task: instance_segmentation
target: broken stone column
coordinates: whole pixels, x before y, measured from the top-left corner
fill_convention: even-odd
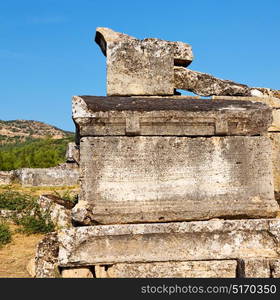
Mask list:
[[[203,220],[218,217],[272,217],[277,214],[278,205],[274,198],[274,193],[272,184],[271,147],[269,138],[257,135],[265,133],[271,122],[271,111],[266,105],[259,103],[197,100],[183,99],[157,99],[141,98],[89,97],[73,97],[73,118],[79,130],[80,138],[80,154],[81,190],[79,202],[72,212],[74,220],[82,224],[105,224],[174,221]]]
[[[141,40],[131,37],[127,35],[115,32],[107,28],[97,28],[95,40],[101,48],[103,54],[107,56],[107,96],[118,95],[174,95],[174,65],[182,65],[186,66],[191,63],[193,56],[190,45],[180,42],[171,42],[152,38]]]

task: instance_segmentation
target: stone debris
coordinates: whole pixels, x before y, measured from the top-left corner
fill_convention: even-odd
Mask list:
[[[38,245],[37,248],[35,259],[35,268],[36,278],[55,278],[60,277],[60,273],[58,267],[58,258],[59,246],[56,232],[54,232],[46,235]]]
[[[120,263],[108,266],[95,266],[95,270],[96,278],[175,278],[236,278],[237,260],[212,260],[210,261],[197,261],[175,262],[162,262],[140,263]]]
[[[72,227],[72,225],[71,208],[74,206],[70,201],[66,201],[59,198],[53,195],[41,195],[37,201],[43,213],[48,213],[50,218],[56,229],[67,228]]]
[[[60,244],[58,261],[60,266],[68,267],[75,266],[82,266],[123,263],[154,262],[200,260],[230,260],[238,258],[269,258],[274,259],[279,257],[280,229],[280,219],[244,219],[240,220],[219,220],[188,222],[110,225],[85,226],[61,230],[58,234],[58,239]]]

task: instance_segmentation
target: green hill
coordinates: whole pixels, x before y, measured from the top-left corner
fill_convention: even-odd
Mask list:
[[[65,155],[68,143],[74,141],[74,134],[44,123],[35,121],[17,120],[13,121],[0,121],[0,170],[5,171],[26,167],[31,168],[39,168],[52,167],[64,162],[65,162]]]

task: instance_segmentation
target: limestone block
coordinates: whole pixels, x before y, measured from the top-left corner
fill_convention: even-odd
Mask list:
[[[244,277],[249,278],[270,278],[271,276],[270,265],[270,261],[267,259],[262,259],[254,258],[252,259],[248,259],[243,261],[244,267],[243,272]]]
[[[174,65],[188,66],[193,60],[193,56],[192,49],[190,45],[182,42],[174,42],[162,40],[154,38],[149,38],[144,40],[152,43],[166,45],[170,45],[173,49],[173,53]],[[102,51],[105,56],[107,55],[107,49],[110,43],[118,43],[130,41],[137,41],[137,39],[129,35],[113,31],[112,29],[103,27],[97,27],[96,32],[95,41],[100,47]]]
[[[174,95],[174,73],[173,68],[174,64],[173,55],[173,47],[165,43],[155,43],[149,40],[127,40],[129,41],[111,43],[107,45],[107,96],[118,95]]]
[[[271,132],[268,134],[271,140],[272,146],[272,163],[273,171],[274,185],[274,189],[278,194],[280,191],[280,133],[275,132]]]
[[[73,268],[71,269],[66,269],[62,270],[61,277],[64,278],[92,278],[94,277],[90,269],[86,268]]]
[[[236,83],[232,81],[220,79],[208,74],[195,71],[181,67],[174,67],[174,73],[175,89],[181,89],[186,90],[192,92],[201,96],[223,95],[228,96],[251,96],[250,89],[247,85]]]
[[[96,278],[107,278],[175,278],[236,278],[236,272],[237,264],[236,260],[221,260],[217,261],[214,260],[210,261],[197,261],[175,262],[138,263],[134,263],[130,264],[126,263],[120,263],[106,267],[102,266],[97,266],[98,269],[103,268],[103,270],[96,272]]]
[[[37,247],[35,259],[35,268],[36,278],[55,278],[60,276],[58,269],[58,258],[59,246],[56,232],[54,232],[46,235],[38,245]]]
[[[271,109],[264,104],[238,101],[219,100],[193,99],[186,97],[167,98],[165,97],[157,98],[137,97],[105,97],[83,96],[74,96],[72,102],[72,116],[76,124],[79,137],[84,136],[109,136],[136,135],[159,136],[202,136],[225,135],[257,135],[266,133],[272,121]]]
[[[79,168],[68,168],[64,166],[58,166],[60,167],[46,168],[25,168],[17,170],[16,171],[18,181],[24,186],[70,186],[78,184],[79,176]]]
[[[74,266],[107,265],[119,263],[138,263],[198,260],[230,260],[238,258],[248,259],[253,258],[260,258],[279,259],[280,233],[280,219],[254,219],[232,220],[220,220],[216,219],[209,221],[137,224],[107,225],[85,226],[62,230],[57,234],[60,246],[58,260],[60,266]]]
[[[82,210],[79,205],[72,210],[72,216],[78,222],[83,223],[86,219],[90,218],[93,224],[107,224],[170,221],[203,220],[218,217],[275,217],[279,208],[274,198],[271,156],[271,146],[269,138],[260,136],[252,137],[241,136],[231,137],[192,138],[184,137],[141,137],[88,137],[82,138],[80,143],[81,155],[80,167],[81,171],[81,186],[80,201],[89,205]]]

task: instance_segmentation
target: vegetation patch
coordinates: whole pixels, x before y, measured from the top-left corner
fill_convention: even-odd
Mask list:
[[[13,218],[14,223],[21,226],[19,230],[24,233],[29,234],[45,233],[50,232],[54,230],[54,225],[50,219],[49,211],[45,212],[41,210],[36,198],[28,194],[9,190],[0,193],[0,209],[6,209],[14,211]]]
[[[11,242],[11,237],[12,235],[8,225],[4,223],[0,223],[0,247],[1,247],[6,244],[10,242]]]
[[[17,142],[8,144],[4,144],[0,146],[0,170],[5,171],[9,171],[14,169],[25,168],[45,168],[57,166],[59,164],[65,162],[65,156],[68,143],[74,141],[74,136],[61,139],[44,138],[46,139],[29,139],[24,142]]]

